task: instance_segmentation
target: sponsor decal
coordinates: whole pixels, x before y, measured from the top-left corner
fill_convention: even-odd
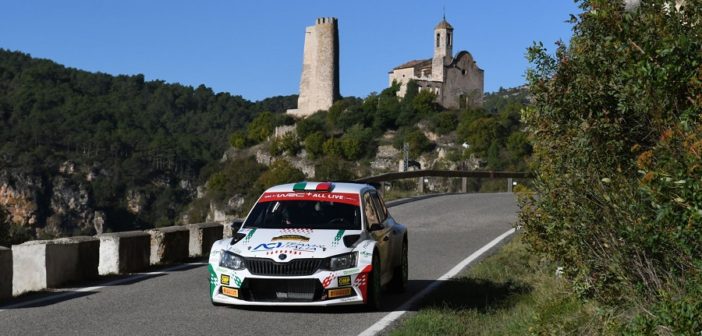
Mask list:
[[[346,275],[348,276],[341,276],[337,278],[337,282],[338,286],[347,286],[351,285],[351,280],[350,276]]]
[[[332,273],[323,279],[322,284],[324,288],[325,288],[329,287],[331,283],[334,279],[336,277],[334,273]]]
[[[329,289],[328,291],[328,295],[329,299],[330,299],[338,297],[348,296],[352,294],[353,290],[351,287],[346,288]]]
[[[296,235],[303,234],[311,234],[313,233],[313,229],[309,228],[284,228],[280,230],[280,234],[284,235],[289,234],[298,234]]]
[[[354,282],[354,286],[359,288],[361,291],[362,297],[364,298],[364,302],[367,302],[367,285],[369,272],[372,270],[372,265],[367,265],[363,270],[356,278]]]
[[[360,254],[363,257],[372,257],[372,253],[367,251],[361,251]]]
[[[342,272],[342,274],[347,275],[352,274],[359,273],[360,269],[356,268],[353,269],[345,270]]]
[[[239,276],[234,276],[234,285],[238,287],[241,287],[242,282],[241,278],[237,277]]]
[[[222,274],[220,280],[221,284],[225,285],[229,285],[230,283],[230,276],[228,275]]]
[[[257,229],[258,228],[254,228],[250,230],[243,240],[244,240],[245,243],[249,242],[252,237],[256,231]]]
[[[283,235],[272,238],[271,240],[275,242],[276,241],[301,241],[306,242],[310,240],[310,238],[305,236],[297,235]]]
[[[208,264],[209,277],[210,289],[210,296],[213,296],[215,289],[217,285],[217,276],[211,264]]]
[[[339,243],[339,242],[342,238],[345,231],[344,229],[338,231],[331,245],[333,246],[331,247],[336,247]]]
[[[227,287],[223,287],[221,288],[222,294],[232,297],[238,297],[238,289],[234,288]]]
[[[336,202],[358,206],[360,203],[358,194],[354,193],[338,193],[316,192],[269,192],[262,195],[258,203],[281,201],[294,200],[325,201],[330,202]]]
[[[264,251],[271,252],[266,254],[277,254],[281,253],[292,254],[297,254],[295,253],[290,253],[287,251],[296,252],[314,252],[320,249],[325,250],[325,247],[322,245],[305,243],[289,242],[271,242],[269,243],[262,243],[253,248],[251,252],[260,252]]]

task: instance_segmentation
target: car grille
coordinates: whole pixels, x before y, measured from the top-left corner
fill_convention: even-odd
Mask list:
[[[324,291],[318,279],[264,279],[250,278],[245,280],[244,286],[247,292],[246,299],[253,301],[298,302],[319,301]]]
[[[262,258],[247,258],[245,261],[246,268],[254,275],[276,276],[302,276],[314,274],[320,267],[322,259],[297,259],[284,263],[279,263],[270,259]]]

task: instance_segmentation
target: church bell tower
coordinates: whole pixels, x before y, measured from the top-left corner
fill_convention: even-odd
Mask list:
[[[434,80],[444,81],[444,66],[452,61],[453,55],[452,56],[453,38],[453,27],[448,23],[444,17],[437,25],[434,30],[434,53],[432,61],[432,76]]]

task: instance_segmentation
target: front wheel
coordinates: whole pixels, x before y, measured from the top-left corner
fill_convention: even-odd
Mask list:
[[[405,291],[407,287],[408,279],[408,244],[406,240],[405,240],[402,247],[400,264],[394,269],[392,281],[390,284],[390,288],[393,292],[397,293],[401,293]]]
[[[378,310],[381,308],[381,273],[381,268],[379,256],[374,252],[372,263],[372,269],[368,276],[368,285],[367,298],[366,305],[368,309],[373,311]]]

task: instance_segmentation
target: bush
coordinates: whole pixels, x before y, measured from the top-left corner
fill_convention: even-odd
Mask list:
[[[523,113],[534,146],[533,162],[537,176],[534,186],[539,196],[526,199],[520,217],[525,227],[525,237],[535,250],[547,253],[566,264],[565,270],[581,294],[634,310],[638,325],[651,325],[647,332],[685,333],[699,330],[699,318],[702,301],[695,288],[699,288],[702,270],[702,212],[702,157],[702,126],[700,121],[702,106],[702,53],[702,25],[702,13],[699,1],[687,1],[682,10],[664,9],[663,1],[643,1],[637,10],[625,12],[620,2],[594,0],[579,2],[586,13],[574,18],[574,36],[569,45],[559,44],[555,56],[549,55],[540,43],[528,50],[533,67],[527,75],[535,103]]]
[[[375,149],[372,130],[368,128],[364,128],[359,123],[349,129],[340,140],[343,157],[348,160],[354,161],[375,154]]]
[[[294,182],[304,181],[306,178],[303,172],[293,166],[285,160],[277,160],[256,180],[256,189],[258,190],[257,194],[261,193],[266,189],[275,185]]]
[[[322,154],[324,150],[324,146],[325,138],[323,132],[315,132],[306,137],[304,141],[304,147],[308,154],[313,158],[318,157]]]
[[[424,134],[424,133],[415,127],[411,127],[407,128],[401,128],[396,135],[393,144],[396,149],[402,149],[405,142],[409,143],[409,149],[411,157],[417,157],[426,152],[433,150],[435,146]]]
[[[355,177],[351,168],[353,164],[338,158],[329,158],[321,161],[315,166],[315,179],[319,181],[350,181],[356,178]]]

